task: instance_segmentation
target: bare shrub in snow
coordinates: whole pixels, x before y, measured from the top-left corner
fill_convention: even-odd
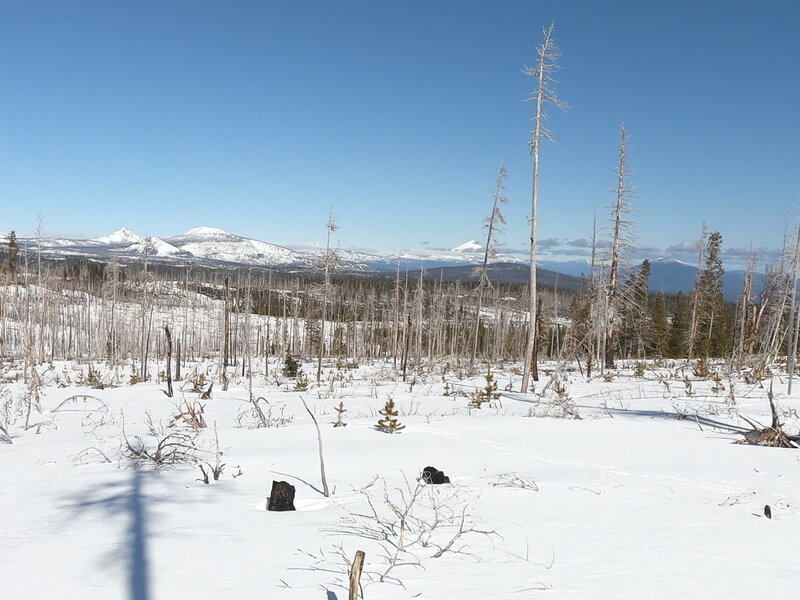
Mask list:
[[[9,427],[11,420],[11,411],[12,403],[11,394],[4,388],[0,393],[0,442],[11,444],[12,442],[11,436],[9,432]]]
[[[457,485],[437,486],[425,484],[422,480],[412,483],[404,475],[402,485],[391,489],[384,478],[376,478],[360,491],[367,505],[367,511],[351,513],[342,518],[340,525],[331,531],[341,534],[351,535],[376,542],[379,549],[367,556],[379,556],[383,564],[378,568],[373,564],[363,574],[372,581],[399,583],[398,579],[392,575],[395,569],[402,567],[422,567],[422,561],[427,558],[438,558],[449,552],[473,556],[465,539],[474,535],[491,536],[498,535],[493,531],[480,529],[472,513],[473,499],[468,489]]]
[[[571,419],[581,419],[576,403],[569,394],[566,386],[559,376],[558,372],[555,372],[543,391],[540,397],[542,400],[539,404],[530,408],[527,416],[532,417],[549,417]]]
[[[522,489],[535,491],[539,491],[538,486],[532,476],[513,472],[499,474],[491,485],[494,487],[505,487]]]
[[[215,443],[215,462],[213,465],[207,461],[205,463],[209,470],[207,473],[204,466],[202,463],[198,465],[204,479],[197,481],[203,481],[204,484],[210,484],[209,474],[212,476],[214,481],[218,481],[226,465],[221,460],[223,454],[219,446],[219,439],[215,421],[214,425]]]
[[[162,422],[154,423],[152,417],[148,412],[146,422],[147,431],[143,436],[135,435],[130,438],[126,435],[123,426],[123,453],[127,458],[142,463],[148,464],[156,468],[197,462],[197,430],[193,428],[166,425]]]
[[[204,415],[205,406],[198,401],[189,402],[185,398],[175,405],[176,414],[172,418],[168,427],[174,427],[180,424],[187,425],[194,429],[201,429],[207,427]]]
[[[293,423],[294,416],[285,416],[285,405],[283,402],[277,403],[271,402],[262,397],[258,397],[253,399],[250,403],[250,407],[240,411],[236,419],[236,423],[237,427],[260,428],[283,427]]]

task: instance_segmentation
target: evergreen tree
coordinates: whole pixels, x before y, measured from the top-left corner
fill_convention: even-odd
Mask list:
[[[12,281],[16,273],[16,267],[19,250],[15,231],[12,230],[8,237],[8,247],[6,259],[6,269],[11,275]]]
[[[728,353],[730,341],[729,327],[730,323],[725,308],[723,292],[723,277],[724,271],[720,257],[722,238],[720,232],[713,232],[709,236],[705,254],[705,260],[703,268],[698,277],[695,292],[698,304],[698,324],[695,343],[700,355],[721,357]]]
[[[648,333],[648,352],[652,354],[664,356],[668,354],[669,340],[669,325],[667,317],[666,301],[663,292],[657,295],[653,304],[650,316],[650,325]]]
[[[618,335],[618,342],[622,355],[629,357],[635,355],[642,357],[646,350],[648,327],[648,292],[651,267],[649,261],[644,260],[639,270],[632,272],[626,282],[623,295],[623,300],[620,310],[620,323]]]
[[[667,356],[674,358],[685,358],[687,350],[687,343],[691,319],[690,308],[687,299],[683,294],[679,292],[676,297],[675,306],[668,339]]]

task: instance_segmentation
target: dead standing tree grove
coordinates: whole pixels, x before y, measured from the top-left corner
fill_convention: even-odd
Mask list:
[[[538,61],[536,66],[524,68],[524,73],[536,79],[536,92],[528,99],[536,102],[536,108],[530,145],[533,158],[532,193],[532,206],[530,220],[530,292],[528,333],[521,391],[526,394],[531,374],[534,380],[538,380],[537,358],[535,354],[537,329],[537,273],[536,268],[538,191],[539,173],[539,151],[542,139],[553,139],[548,131],[544,126],[545,116],[544,105],[549,103],[561,109],[567,108],[558,98],[552,87],[555,82],[552,74],[558,69],[557,60],[560,54],[553,37],[555,26],[553,23],[543,31],[543,42],[537,47]]]

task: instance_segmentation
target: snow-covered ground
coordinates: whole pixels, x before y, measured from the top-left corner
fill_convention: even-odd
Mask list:
[[[518,393],[520,378],[508,367],[494,372],[502,396],[480,409],[469,408],[470,394],[485,384],[483,376],[459,379],[455,371],[419,377],[414,386],[401,382],[388,363],[348,370],[326,365],[322,386],[293,392],[294,379],[256,376],[253,392],[269,426],[264,428],[249,399],[247,378],[235,378],[226,392],[217,380],[212,399],[202,401],[208,427],[195,431],[180,421],[169,427],[178,402],[199,400],[188,381],[175,382],[176,398],[166,398],[164,382],[129,385],[127,372],[111,373],[99,364],[100,378],[123,384],[103,389],[83,388],[75,366],[62,363],[45,373],[41,414],[34,411],[24,431],[24,382],[6,382],[0,404],[0,423],[7,409],[13,444],[0,444],[0,598],[10,599],[302,598],[324,600],[347,598],[347,564],[358,549],[365,551],[364,597],[377,599],[554,598],[757,598],[794,591],[799,573],[793,548],[800,534],[800,456],[799,451],[734,444],[747,426],[736,412],[769,423],[768,387],[737,380],[731,397],[729,381],[696,380],[690,371],[648,368],[641,378],[626,369],[609,381],[565,371],[555,382],[544,376],[532,395]],[[195,457],[208,471],[216,463],[215,426],[225,471],[207,486],[195,462],[157,469],[126,456],[124,440],[154,449],[147,420],[161,437],[177,433],[195,438]],[[272,480],[285,480],[296,487],[296,512],[266,512]],[[786,396],[786,380],[775,377],[774,394],[788,431],[797,432],[799,398]],[[378,411],[393,397],[404,429],[392,435],[376,430]],[[316,433],[301,396],[320,423],[330,497],[322,496]],[[416,478],[428,464],[446,472],[452,484],[419,485]],[[183,372],[216,377],[216,366],[202,364]],[[344,403],[346,427],[333,427],[338,403]],[[407,515],[404,533],[393,509]],[[773,519],[764,518],[764,505],[770,505]]]

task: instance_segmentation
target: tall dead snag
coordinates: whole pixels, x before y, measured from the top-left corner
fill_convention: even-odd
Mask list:
[[[488,275],[488,260],[496,255],[494,248],[494,240],[497,233],[501,231],[501,227],[505,222],[505,217],[501,214],[500,205],[508,202],[503,193],[505,187],[504,183],[507,176],[505,166],[501,164],[498,174],[495,191],[493,195],[493,207],[491,215],[484,220],[487,233],[483,262],[481,266],[476,269],[479,276],[479,282],[477,287],[478,301],[473,339],[472,352],[470,360],[470,369],[474,367],[478,344],[483,300],[483,292],[485,287],[492,287]]]
[[[322,302],[318,363],[316,380],[319,385],[321,381],[322,362],[325,344],[325,337],[326,313],[328,300],[330,289],[330,271],[336,260],[335,253],[333,253],[330,247],[331,236],[333,232],[337,231],[338,227],[335,222],[330,208],[328,221],[326,222],[327,238],[324,260],[324,286]]]
[[[797,312],[797,299],[798,269],[800,266],[800,226],[795,237],[795,246],[792,259],[791,268],[790,310],[789,321],[787,325],[787,368],[789,376],[787,393],[791,395],[793,379],[796,363],[796,357],[798,345],[798,327],[796,322]]]
[[[173,395],[172,374],[171,369],[172,345],[172,336],[169,328],[166,324],[164,327],[166,342],[166,365],[167,391],[167,396],[171,398]]]
[[[734,362],[735,366],[740,369],[743,364],[745,355],[748,348],[748,340],[751,336],[748,321],[752,299],[753,282],[755,269],[756,256],[754,252],[751,248],[748,254],[747,266],[744,278],[742,295],[737,308],[737,322],[735,334],[735,341],[736,339]],[[791,393],[791,377],[790,375],[789,393]]]
[[[693,357],[694,351],[697,338],[698,322],[700,312],[699,307],[703,301],[700,292],[700,277],[703,269],[704,261],[704,256],[708,234],[706,225],[704,221],[698,248],[698,264],[695,283],[695,291],[692,296],[692,309],[688,343],[687,358],[690,361]]]
[[[613,220],[614,220],[609,283],[607,293],[605,356],[604,361],[605,368],[614,368],[614,350],[615,323],[617,316],[617,306],[619,270],[622,257],[623,235],[630,222],[623,219],[624,215],[630,213],[629,201],[632,191],[628,182],[628,134],[623,124],[620,131],[619,160],[616,171],[617,175],[617,184],[614,191],[616,198],[613,211]]]
[[[229,278],[226,276],[224,280],[224,298],[223,331],[222,347],[223,361],[223,369],[222,373],[223,389],[227,391],[228,385],[227,369],[229,364],[230,338],[230,293]]]
[[[557,60],[560,54],[553,37],[555,26],[552,24],[543,31],[543,42],[537,47],[538,61],[536,67],[526,67],[523,72],[536,80],[536,91],[528,100],[535,101],[536,107],[530,147],[533,158],[532,193],[532,205],[530,221],[530,288],[528,336],[521,392],[526,393],[532,369],[534,380],[538,380],[537,360],[535,339],[537,318],[537,254],[537,221],[539,166],[539,152],[542,139],[553,139],[548,131],[544,126],[545,116],[544,107],[547,102],[563,110],[566,106],[559,100],[552,88],[555,82],[553,74],[557,69]]]

